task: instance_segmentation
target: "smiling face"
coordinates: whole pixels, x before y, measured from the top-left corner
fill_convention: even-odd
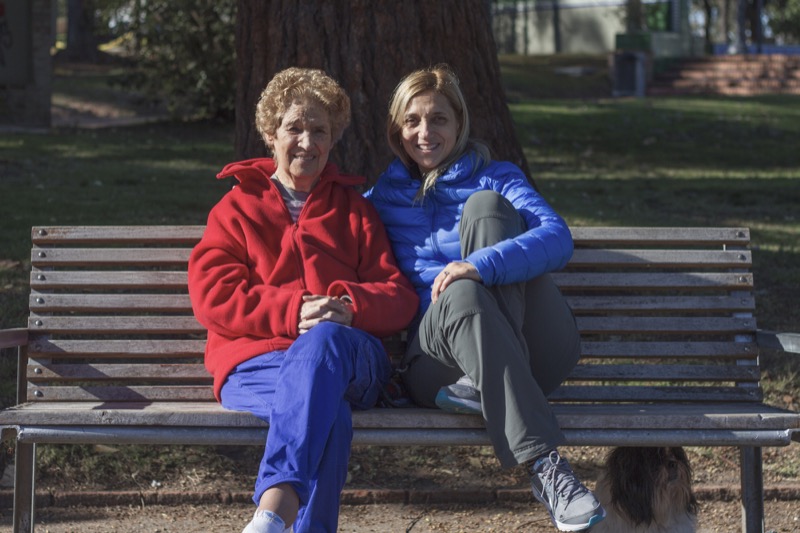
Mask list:
[[[279,125],[274,134],[266,134],[266,140],[272,150],[277,166],[276,174],[283,184],[295,190],[307,192],[315,185],[328,160],[329,154],[334,142],[332,138],[330,117],[327,111],[319,104],[312,102],[294,102],[285,112]]]
[[[404,115],[401,132],[401,141],[403,148],[408,155],[418,166],[421,172],[426,173],[439,167],[450,155],[457,142],[460,125],[453,108],[445,96],[433,91],[426,91],[414,97],[409,103]]]

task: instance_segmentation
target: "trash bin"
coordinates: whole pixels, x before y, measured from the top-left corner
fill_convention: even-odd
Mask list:
[[[645,65],[646,57],[645,53],[641,52],[620,51],[615,53],[613,57],[613,82],[612,93],[614,97],[626,96],[645,97],[646,71]]]

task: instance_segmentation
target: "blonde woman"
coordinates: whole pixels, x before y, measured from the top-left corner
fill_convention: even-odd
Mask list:
[[[558,530],[577,531],[589,528],[606,516],[602,506],[574,475],[568,463],[556,450],[565,440],[546,397],[567,377],[579,358],[580,340],[572,312],[547,273],[563,268],[572,255],[573,243],[567,224],[532,187],[521,170],[510,162],[492,161],[487,147],[469,139],[469,114],[455,74],[445,64],[408,74],[399,84],[391,97],[387,130],[389,143],[396,157],[366,196],[374,203],[385,225],[401,270],[416,288],[421,304],[412,328],[403,377],[413,400],[420,405],[482,415],[501,466],[524,465],[531,477],[534,496],[546,505]]]

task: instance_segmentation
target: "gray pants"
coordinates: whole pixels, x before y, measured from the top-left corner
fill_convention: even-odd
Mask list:
[[[546,396],[560,385],[577,363],[580,353],[580,339],[572,311],[548,274],[526,282],[488,288],[471,280],[459,280],[451,284],[429,308],[422,318],[418,332],[409,344],[405,359],[407,367],[404,379],[412,399],[421,406],[435,407],[435,397],[440,387],[454,383],[462,375],[470,376],[480,390],[487,431],[501,465],[505,468],[525,462],[563,443],[564,438]],[[472,195],[465,205],[459,229],[463,258],[473,251],[525,232],[525,223],[507,199],[491,191],[483,191]]]

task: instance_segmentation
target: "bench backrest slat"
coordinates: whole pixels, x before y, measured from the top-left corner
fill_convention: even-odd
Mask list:
[[[70,248],[40,247],[32,248],[31,257],[31,264],[37,268],[42,269],[68,265],[74,267],[90,267],[94,268],[106,265],[126,264],[138,266],[165,266],[184,265],[188,263],[191,248]]]
[[[576,249],[570,263],[572,267],[593,267],[598,264],[630,268],[640,267],[645,269],[656,268],[738,268],[750,264],[752,260],[751,251],[729,251],[721,250],[717,251],[679,250],[637,250],[615,249]]]
[[[745,228],[618,228],[572,227],[577,250],[566,269],[552,275],[571,305],[583,337],[582,360],[565,384],[550,396],[555,401],[572,402],[761,401],[756,333],[749,231]],[[202,366],[205,332],[193,316],[187,290],[186,268],[191,249],[203,234],[203,226],[79,227],[33,227],[29,336],[28,395],[29,401],[123,402],[160,401],[212,401],[211,380]],[[403,344],[394,339],[386,342],[389,351],[400,352]]]
[[[38,271],[34,270],[31,275],[31,288],[37,290],[90,289],[137,289],[176,290],[185,289],[187,282],[187,275],[185,271],[97,271]]]
[[[128,334],[133,335],[173,333],[178,334],[200,334],[206,331],[192,316],[62,316],[55,317],[51,316],[31,315],[29,322],[29,328],[35,332],[45,332],[65,334]]]
[[[755,308],[755,302],[752,296],[715,295],[707,296],[599,296],[589,296],[567,295],[567,300],[575,313],[601,313],[605,315],[617,313],[639,313],[646,314],[650,311],[655,312],[699,313],[718,312],[728,313],[739,312],[752,312]]]
[[[46,382],[53,379],[58,379],[64,382],[84,380],[86,376],[95,376],[95,380],[99,382],[159,382],[178,385],[184,382],[211,384],[211,378],[202,363],[166,364],[153,363],[149,364],[40,364],[33,362],[29,366],[27,372],[27,380],[32,383]]]
[[[720,360],[727,358],[734,359],[744,359],[758,357],[758,345],[754,342],[710,342],[700,341],[642,342],[638,341],[624,342],[612,340],[605,341],[583,341],[581,347],[583,358],[670,358],[701,358]]]
[[[30,308],[33,313],[79,312],[88,313],[94,312],[101,313],[115,312],[120,313],[129,313],[138,311],[153,312],[178,312],[185,313],[191,311],[191,303],[188,294],[145,294],[123,293],[117,294],[49,293],[32,291],[29,301]]]
[[[572,227],[571,231],[577,247],[595,246],[612,247],[616,245],[651,246],[655,243],[663,247],[672,246],[747,246],[750,241],[749,228],[670,227]]]
[[[56,339],[49,335],[36,335],[31,341],[28,348],[29,357],[39,358],[43,357],[62,358],[76,357],[81,358],[114,358],[127,357],[142,358],[165,357],[202,357],[204,353],[205,341],[201,339],[195,340],[153,339],[105,339],[101,340],[85,339],[80,340],[66,339]]]
[[[205,226],[74,226],[52,227],[32,227],[32,240],[35,245],[57,244],[74,246],[83,244],[104,245],[127,244],[184,245],[192,246],[198,242],[202,236]]]

